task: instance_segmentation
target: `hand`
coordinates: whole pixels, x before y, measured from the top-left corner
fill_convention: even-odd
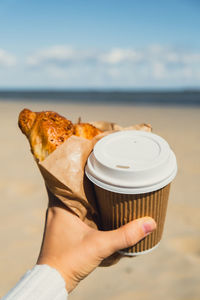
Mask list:
[[[46,264],[58,270],[66,282],[66,288],[69,293],[75,288],[78,283],[90,273],[106,258],[121,249],[129,247],[135,244],[155,229],[156,225],[155,221],[150,217],[146,217],[135,220],[113,231],[100,231],[90,228],[75,215],[71,212],[58,200],[55,197],[50,200],[49,207],[47,211],[45,228],[43,241],[37,264]]]

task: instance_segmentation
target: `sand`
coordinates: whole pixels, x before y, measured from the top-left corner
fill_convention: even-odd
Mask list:
[[[17,127],[18,114],[22,108],[27,107],[34,110],[48,109],[56,110],[75,122],[80,115],[84,121],[95,120],[111,120],[125,126],[136,123],[144,122],[152,124],[154,131],[164,137],[169,143],[176,154],[179,168],[177,176],[172,185],[163,239],[157,249],[150,253],[136,258],[124,258],[117,265],[107,268],[98,268],[80,284],[70,296],[70,299],[83,300],[89,299],[102,300],[130,300],[134,299],[145,300],[159,299],[166,300],[198,300],[200,293],[200,203],[199,199],[200,191],[200,108],[169,107],[113,106],[97,105],[69,104],[22,102],[7,102],[0,101],[0,139],[1,143],[0,154],[0,241],[1,245],[0,256],[0,297],[4,295],[19,279],[24,273],[35,264],[41,243],[47,199],[43,181],[30,152],[28,143]]]

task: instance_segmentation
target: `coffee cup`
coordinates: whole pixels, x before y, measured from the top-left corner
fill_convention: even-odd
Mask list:
[[[168,144],[162,137],[150,132],[130,130],[112,133],[104,137],[96,143],[92,152],[88,158],[85,170],[86,175],[94,185],[101,222],[101,230],[112,230],[120,227],[128,222],[142,217],[149,216],[155,219],[157,226],[156,230],[147,236],[135,245],[127,249],[122,249],[121,253],[125,255],[132,256],[143,254],[151,251],[159,245],[163,231],[171,182],[175,178],[177,171],[177,164],[175,155]]]

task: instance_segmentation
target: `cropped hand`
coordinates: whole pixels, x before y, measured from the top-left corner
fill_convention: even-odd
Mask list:
[[[115,230],[109,231],[99,231],[91,228],[83,222],[74,214],[65,207],[59,200],[54,197],[50,201],[46,216],[46,220],[42,246],[38,259],[37,264],[46,264],[58,270],[66,282],[66,288],[68,292],[71,292],[79,282],[95,269],[103,260],[119,250],[132,246],[142,239],[156,228],[156,223],[152,218],[146,217],[135,220]]]

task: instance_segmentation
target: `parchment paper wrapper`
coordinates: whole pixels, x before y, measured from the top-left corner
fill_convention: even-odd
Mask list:
[[[92,227],[97,229],[98,217],[95,201],[93,186],[84,174],[84,168],[87,158],[93,147],[96,140],[88,140],[74,136],[72,136],[67,140],[53,152],[43,161],[38,164],[46,185],[50,192],[60,200],[74,213],[82,220]]]
[[[163,188],[156,191],[143,194],[121,194],[108,191],[101,188],[95,185],[95,190],[99,207],[102,229],[105,230],[112,230],[117,228],[127,223],[132,220],[143,217],[148,216],[154,218],[157,224],[157,227],[155,231],[143,239],[134,246],[124,250],[120,252],[123,252],[128,255],[131,255],[143,253],[153,248],[158,244],[161,239],[163,231],[167,207],[170,185],[169,184]]]

